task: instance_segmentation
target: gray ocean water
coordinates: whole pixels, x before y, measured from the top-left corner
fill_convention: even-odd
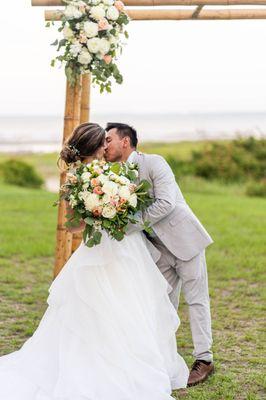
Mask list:
[[[189,141],[215,139],[229,139],[240,135],[245,136],[266,137],[266,112],[260,112],[256,113],[219,113],[199,114],[195,113],[183,114],[101,114],[92,114],[90,118],[92,122],[97,122],[103,126],[108,122],[123,122],[132,125],[137,129],[140,141],[167,142]],[[59,151],[61,146],[63,134],[63,116],[0,116],[0,152],[44,152]]]

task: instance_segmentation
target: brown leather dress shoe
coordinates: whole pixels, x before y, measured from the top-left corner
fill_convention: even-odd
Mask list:
[[[200,360],[196,360],[193,364],[190,373],[187,386],[189,387],[194,386],[200,383],[205,381],[208,377],[214,373],[214,365],[212,361],[209,365]]]

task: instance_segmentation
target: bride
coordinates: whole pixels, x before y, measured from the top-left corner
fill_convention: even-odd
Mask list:
[[[0,399],[7,400],[172,400],[171,391],[175,389],[186,387],[189,372],[186,363],[177,351],[175,333],[180,323],[174,307],[168,298],[169,285],[155,264],[145,244],[145,236],[139,232],[128,235],[120,242],[110,239],[104,231],[101,243],[93,248],[88,248],[83,241],[68,260],[59,274],[51,284],[47,300],[48,306],[35,332],[18,351],[0,357]],[[85,163],[103,158],[105,145],[105,130],[97,124],[86,123],[77,127],[60,153],[60,158],[69,164],[78,160]],[[74,232],[84,230],[84,224],[81,220],[80,227],[70,229]]]

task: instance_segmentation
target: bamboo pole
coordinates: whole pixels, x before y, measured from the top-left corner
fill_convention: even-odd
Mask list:
[[[91,76],[90,74],[86,74],[82,76],[82,89],[81,106],[81,110],[80,121],[81,123],[89,121],[90,117],[90,102],[91,82]]]
[[[91,76],[90,74],[86,74],[82,76],[81,102],[80,111],[80,123],[88,122],[90,118],[90,98],[91,80]],[[80,244],[82,240],[82,232],[78,233],[74,233],[72,239],[72,253],[77,249]]]
[[[176,6],[211,5],[227,5],[225,6],[234,5],[266,5],[266,0],[124,0],[124,4],[127,6]],[[61,6],[66,5],[62,1],[58,0],[32,0],[32,6]]]
[[[221,20],[244,19],[266,19],[266,9],[229,9],[209,10],[203,9],[200,13],[196,19],[199,20]],[[193,16],[194,10],[168,10],[164,9],[158,10],[153,9],[151,10],[127,10],[127,14],[134,20],[188,20],[195,19]],[[50,11],[45,11],[45,21],[60,21],[62,15],[62,11],[52,11],[48,10]]]
[[[57,229],[56,242],[55,259],[54,272],[54,277],[56,277],[70,256],[72,251],[72,233],[68,232],[63,224],[66,222],[66,204],[63,200],[59,202],[58,217]],[[74,87],[69,86],[71,85],[67,81],[66,88],[65,115],[64,120],[64,124],[63,139],[62,144],[66,143],[65,142],[72,133],[74,128],[80,123],[81,103],[81,86],[79,81]],[[65,182],[66,174],[64,170],[60,175],[60,186]]]

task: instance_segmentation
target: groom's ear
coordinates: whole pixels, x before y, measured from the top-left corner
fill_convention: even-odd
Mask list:
[[[126,148],[131,147],[130,138],[127,136],[126,135],[123,139],[123,147]]]

